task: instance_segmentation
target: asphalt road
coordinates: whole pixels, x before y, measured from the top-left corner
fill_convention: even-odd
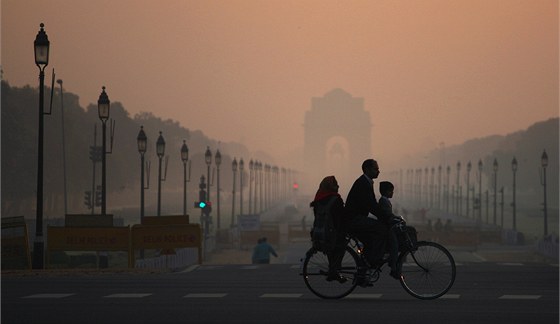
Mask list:
[[[374,287],[356,289],[352,295],[340,300],[321,300],[306,289],[297,264],[245,265],[210,265],[194,266],[179,272],[145,274],[121,273],[21,276],[2,276],[2,323],[376,323],[532,323],[559,323],[559,265],[536,263],[458,262],[458,274],[454,285],[447,295],[432,301],[418,300],[406,293],[397,281],[385,274]]]

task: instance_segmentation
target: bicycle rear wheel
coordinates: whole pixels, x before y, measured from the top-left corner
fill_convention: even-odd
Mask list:
[[[344,297],[351,293],[355,288],[357,284],[356,278],[359,257],[355,251],[350,247],[346,246],[341,266],[338,270],[339,275],[344,279],[344,283],[337,280],[327,281],[329,266],[329,261],[327,255],[323,252],[318,251],[313,248],[308,251],[303,266],[303,276],[306,286],[316,295],[322,298],[329,299],[336,299]]]
[[[435,299],[442,296],[449,291],[453,284],[456,276],[456,268],[454,260],[448,250],[439,244],[432,242],[421,241],[417,243],[417,250],[412,252],[408,251],[401,254],[398,261],[401,268],[401,284],[408,293],[417,298],[426,300]]]

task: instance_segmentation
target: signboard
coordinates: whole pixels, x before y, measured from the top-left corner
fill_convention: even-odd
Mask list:
[[[244,215],[238,215],[238,219],[239,229],[241,231],[257,231],[261,229],[260,216],[259,214],[246,214]]]
[[[92,227],[88,228],[74,227],[52,227],[50,225],[47,229],[48,244],[47,245],[49,251],[129,251],[130,227],[114,227],[106,228],[102,227],[98,228]]]
[[[132,228],[132,249],[171,249],[189,247],[200,247],[201,241],[201,230],[199,224],[174,224],[172,225],[150,225],[146,226],[142,225],[134,225]]]
[[[26,224],[23,216],[16,217],[8,217],[2,218],[1,245],[2,269],[27,269],[31,268],[31,260],[29,248],[29,244]]]
[[[135,255],[134,250],[145,249],[161,249],[164,254],[175,254],[174,249],[179,248],[183,248],[194,247],[198,249],[199,263],[202,258],[201,240],[202,234],[200,224],[172,224],[170,225],[134,225],[131,229],[131,264],[135,264]]]

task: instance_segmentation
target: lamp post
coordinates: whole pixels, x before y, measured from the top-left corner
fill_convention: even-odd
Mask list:
[[[494,179],[493,184],[494,189],[493,210],[493,224],[497,226],[497,179],[498,163],[496,159],[494,159],[493,166]]]
[[[481,219],[482,212],[482,195],[481,186],[482,176],[483,164],[481,160],[479,159],[478,165],[479,177],[479,183],[478,208],[479,208],[478,213],[478,219],[481,224],[482,218]]]
[[[264,203],[263,186],[264,182],[263,180],[264,176],[263,171],[263,166],[261,161],[259,161],[257,165],[259,182],[259,209],[259,213],[263,211],[264,209]]]
[[[221,229],[220,222],[220,173],[221,157],[222,156],[218,148],[215,154],[215,160],[217,175],[217,211],[216,215],[217,219],[217,229]]]
[[[244,162],[242,158],[240,158],[239,165],[240,178],[239,176],[240,184],[240,215],[244,214],[243,213],[243,178],[244,166]]]
[[[44,250],[43,227],[43,152],[44,148],[43,144],[44,126],[44,70],[48,64],[49,58],[49,49],[50,43],[44,28],[44,24],[41,22],[39,31],[34,42],[35,62],[39,69],[39,114],[38,137],[38,156],[37,189],[36,212],[36,232],[33,253],[33,269],[44,269]]]
[[[156,143],[156,153],[158,157],[159,161],[158,170],[158,189],[157,210],[157,216],[161,216],[161,193],[162,171],[162,159],[165,153],[165,141],[162,135],[162,133],[160,130],[159,135],[159,136]]]
[[[141,163],[141,180],[140,203],[140,211],[141,225],[144,217],[144,170],[145,158],[145,154],[147,150],[147,137],[143,129],[142,125],[137,137],[138,152],[140,153]]]
[[[186,144],[186,140],[183,140],[183,144],[180,151],[181,155],[181,159],[183,163],[184,174],[183,185],[183,216],[187,216],[187,182],[191,179],[188,179],[187,176],[187,165],[189,158],[189,150],[187,145]],[[189,173],[189,178],[190,178],[190,171]]]
[[[99,97],[98,102],[98,110],[99,118],[102,123],[102,174],[102,197],[101,214],[104,215],[106,214],[106,152],[106,123],[109,117],[110,113],[110,102],[108,96],[105,91],[105,86],[102,87],[102,92]]]
[[[249,163],[249,202],[248,200],[249,206],[249,214],[253,213],[252,212],[252,190],[253,190],[252,186],[254,174],[253,169],[254,171],[254,163],[252,159],[251,159]]]
[[[543,212],[544,214],[544,234],[545,238],[548,234],[547,215],[547,188],[546,169],[548,165],[548,156],[546,152],[546,150],[544,150],[541,156],[541,164],[543,172],[543,175],[541,181],[542,186],[543,184],[544,194]]]
[[[235,212],[235,203],[236,183],[236,176],[238,165],[236,158],[234,158],[232,162],[233,181],[232,198],[232,206],[231,221],[230,228],[233,228],[234,224]]]
[[[515,157],[514,157],[511,163],[512,167],[513,177],[513,200],[512,204],[513,212],[513,230],[516,231],[516,174],[518,167],[518,163]]]
[[[467,187],[466,194],[467,194],[466,199],[466,216],[468,219],[469,215],[469,209],[470,183],[469,181],[470,177],[470,173],[472,169],[472,165],[470,160],[467,164],[467,168],[466,187]]]
[[[212,154],[209,148],[209,146],[207,146],[207,149],[205,153],[205,162],[207,165],[207,184],[208,182],[207,189],[207,193],[206,202],[209,203],[210,201],[210,187],[211,183],[210,178],[210,167],[212,160]]]
[[[446,171],[447,176],[446,199],[446,213],[449,213],[449,199],[450,187],[449,189],[450,181],[450,174],[451,170],[450,166],[447,166]]]
[[[438,183],[437,196],[437,200],[438,210],[442,210],[441,202],[442,186],[442,167],[440,164],[438,167]]]
[[[456,186],[456,191],[457,195],[456,198],[456,214],[459,215],[460,215],[461,211],[460,200],[461,202],[461,196],[460,179],[460,175],[461,163],[459,160],[456,165],[457,169]]]
[[[68,207],[67,190],[67,182],[66,165],[66,161],[65,138],[64,116],[63,95],[63,80],[58,79],[56,83],[60,85],[60,91],[61,113],[61,117],[62,149],[62,153],[63,175],[64,198],[64,213],[66,216]]]

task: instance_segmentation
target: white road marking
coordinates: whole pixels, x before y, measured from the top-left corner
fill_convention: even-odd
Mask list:
[[[141,298],[146,297],[152,295],[151,293],[118,293],[120,294],[115,294],[104,296],[104,298]]]
[[[226,293],[191,293],[184,296],[182,297],[185,298],[221,298],[226,296],[228,294]]]
[[[541,295],[504,295],[500,297],[499,298],[499,299],[518,300],[522,300],[524,299],[529,300],[533,300],[540,299]]]
[[[259,297],[262,298],[298,298],[302,296],[304,294],[297,294],[283,293],[285,294],[279,293],[267,293],[269,294],[264,294]]]
[[[441,299],[459,299],[461,295],[457,294],[446,294],[440,297],[438,298]]]
[[[23,297],[21,298],[61,298],[68,297],[76,294],[72,293],[68,293],[64,294],[60,293],[45,293],[43,294],[36,294]]]

